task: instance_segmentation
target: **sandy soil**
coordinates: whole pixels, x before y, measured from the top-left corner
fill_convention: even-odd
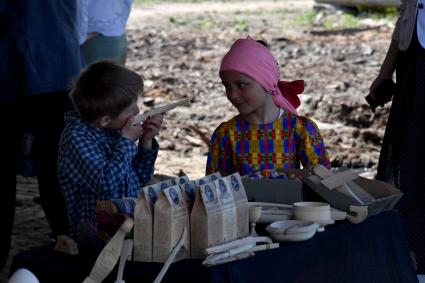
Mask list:
[[[282,78],[286,80],[306,79],[306,87],[300,112],[313,118],[318,122],[330,152],[333,165],[337,167],[343,165],[365,172],[370,176],[374,174],[389,107],[381,108],[374,114],[369,110],[364,100],[370,84],[377,73],[388,46],[393,25],[393,20],[363,19],[357,28],[347,28],[338,12],[326,10],[319,13],[310,25],[305,22],[314,1],[284,1],[267,2],[258,1],[239,3],[162,4],[133,7],[128,26],[129,48],[128,67],[140,73],[145,79],[145,96],[140,102],[140,106],[146,108],[160,105],[169,101],[188,97],[192,99],[191,107],[177,109],[167,114],[164,128],[159,137],[161,149],[156,166],[156,174],[175,175],[181,169],[194,179],[204,175],[207,147],[205,142],[218,124],[230,118],[236,113],[226,99],[217,74],[220,59],[235,39],[249,35],[267,40],[281,65]],[[34,203],[33,197],[38,195],[36,179],[20,177],[17,197],[16,218],[10,257],[23,250],[48,243],[49,229],[40,206]],[[0,282],[6,282],[8,267],[0,274]],[[324,22],[332,17],[333,24],[330,29]]]

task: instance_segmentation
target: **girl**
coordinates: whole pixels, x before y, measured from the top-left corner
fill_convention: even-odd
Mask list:
[[[206,172],[208,174],[218,171],[224,176],[236,172],[246,176],[253,167],[261,170],[268,169],[299,168],[301,163],[306,168],[319,164],[330,167],[329,157],[319,130],[315,123],[307,117],[299,116],[295,108],[301,104],[297,96],[304,88],[304,81],[287,82],[279,81],[280,73],[277,61],[266,46],[248,37],[244,39],[238,39],[224,57],[221,64],[219,74],[226,91],[227,98],[241,114],[222,124],[214,131],[210,141]]]

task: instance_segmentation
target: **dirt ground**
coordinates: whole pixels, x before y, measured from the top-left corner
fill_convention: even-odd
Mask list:
[[[266,39],[271,46],[272,51],[281,65],[281,78],[285,80],[305,79],[306,83],[300,113],[312,117],[319,125],[330,153],[333,167],[349,166],[370,177],[375,173],[389,105],[372,114],[364,99],[371,82],[377,74],[389,43],[394,20],[363,18],[355,28],[347,27],[338,11],[321,10],[310,21],[306,21],[315,2],[302,0],[290,1],[284,0],[271,2],[260,1],[239,3],[235,2],[182,4],[152,4],[133,7],[128,26],[129,50],[127,66],[144,76],[146,93],[139,105],[144,108],[155,106],[177,99],[192,98],[192,106],[180,108],[168,113],[159,137],[160,151],[156,166],[156,174],[175,176],[181,169],[193,179],[204,175],[208,140],[211,133],[221,123],[237,113],[226,99],[218,75],[220,60],[235,39],[248,36]],[[18,252],[47,243],[49,229],[41,209],[32,199],[38,195],[36,179],[19,177],[15,225],[10,259]],[[0,282],[6,282],[8,267],[0,274]],[[331,16],[333,23],[332,28],[324,24]]]

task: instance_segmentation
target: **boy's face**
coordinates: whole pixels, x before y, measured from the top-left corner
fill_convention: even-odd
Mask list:
[[[222,85],[224,85],[227,97],[229,101],[233,104],[240,114],[245,115],[250,114],[254,112],[264,105],[266,100],[266,96],[270,94],[265,91],[256,81],[245,75],[241,73],[236,71],[231,71],[230,70],[221,72]]]
[[[129,118],[135,116],[140,113],[137,103],[137,101],[134,101],[126,108],[115,118],[110,118],[108,125],[105,128],[114,130],[119,129],[121,129],[125,124]]]

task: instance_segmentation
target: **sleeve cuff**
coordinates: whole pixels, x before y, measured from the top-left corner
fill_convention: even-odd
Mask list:
[[[135,143],[131,140],[127,138],[124,137],[123,136],[119,142],[118,147],[121,148],[122,151],[129,155],[131,159],[136,155],[137,151],[137,147]]]
[[[143,156],[150,155],[154,155],[156,156],[159,150],[159,144],[155,138],[153,139],[152,140],[152,148],[150,149],[143,148],[142,143],[142,142],[140,139],[138,146],[139,144],[138,148],[139,154],[140,152]]]

